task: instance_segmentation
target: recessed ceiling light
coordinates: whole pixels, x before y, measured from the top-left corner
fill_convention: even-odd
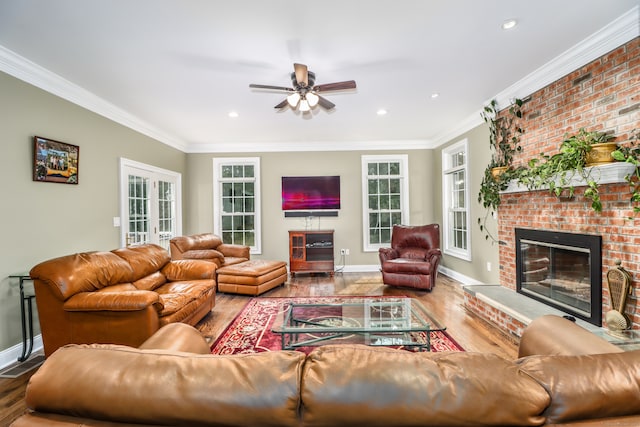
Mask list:
[[[440,94],[436,92],[431,94],[431,98],[434,99],[438,98],[440,95]]]
[[[380,116],[385,115],[387,114],[387,110],[383,109],[379,109],[376,114]]]
[[[232,111],[228,113],[228,116],[231,118],[236,118],[240,115],[237,112],[233,111]]]
[[[517,21],[514,19],[509,19],[505,21],[502,24],[501,28],[504,30],[508,30],[513,28],[517,25]]]

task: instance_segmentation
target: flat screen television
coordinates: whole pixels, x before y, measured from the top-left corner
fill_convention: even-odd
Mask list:
[[[340,176],[308,176],[286,177],[282,177],[282,210],[286,212],[307,212],[307,215],[320,216],[324,213],[335,212],[340,209]],[[300,216],[298,215],[288,215],[291,216]]]

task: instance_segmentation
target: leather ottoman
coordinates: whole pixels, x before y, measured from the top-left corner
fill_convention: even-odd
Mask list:
[[[287,279],[287,272],[286,263],[281,261],[257,260],[249,260],[244,262],[220,268],[216,270],[217,276],[217,286],[218,292],[243,294],[256,296],[285,283]]]

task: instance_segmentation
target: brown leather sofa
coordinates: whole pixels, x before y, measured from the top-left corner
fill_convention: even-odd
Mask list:
[[[170,251],[172,260],[189,259],[197,259],[209,261],[215,263],[218,267],[227,266],[240,263],[250,259],[250,247],[242,245],[225,244],[219,236],[209,233],[204,233],[188,236],[183,236],[175,237],[170,240]]]
[[[194,325],[213,309],[215,301],[215,265],[209,262],[196,260],[171,261],[168,251],[159,246],[150,244],[114,250],[110,252],[88,252],[65,256],[42,262],[31,269],[30,275],[34,280],[35,293],[45,355],[49,356],[58,348],[70,343],[108,343],[138,346],[165,324],[180,322]]]
[[[567,320],[555,315],[532,321],[521,341],[522,357],[514,361],[491,354],[467,352],[421,353],[356,345],[338,345],[319,347],[306,357],[302,352],[282,351],[230,356],[210,356],[206,344],[194,328],[177,324],[165,326],[138,349],[109,345],[71,345],[60,349],[49,358],[31,378],[26,391],[27,413],[13,423],[12,427],[157,425],[176,426],[455,426],[481,425],[488,426],[640,426],[640,351],[624,352]]]
[[[430,224],[421,226],[394,225],[392,231],[391,248],[379,248],[379,257],[381,265],[381,270],[384,284],[394,286],[431,290],[435,285],[438,266],[441,258],[439,224]]]

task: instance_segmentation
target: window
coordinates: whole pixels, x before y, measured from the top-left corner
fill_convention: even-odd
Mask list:
[[[261,253],[260,234],[260,158],[215,158],[214,163],[214,232],[220,236],[224,243],[250,246],[252,255]]]
[[[408,155],[378,155],[374,156],[362,156],[362,168],[364,244],[364,251],[375,251],[381,247],[388,247],[391,241],[392,225],[409,223],[408,180]]]
[[[451,255],[467,260],[471,260],[469,224],[468,181],[467,177],[468,143],[466,139],[462,141],[444,149],[442,153],[443,177],[443,222],[444,252]]]

